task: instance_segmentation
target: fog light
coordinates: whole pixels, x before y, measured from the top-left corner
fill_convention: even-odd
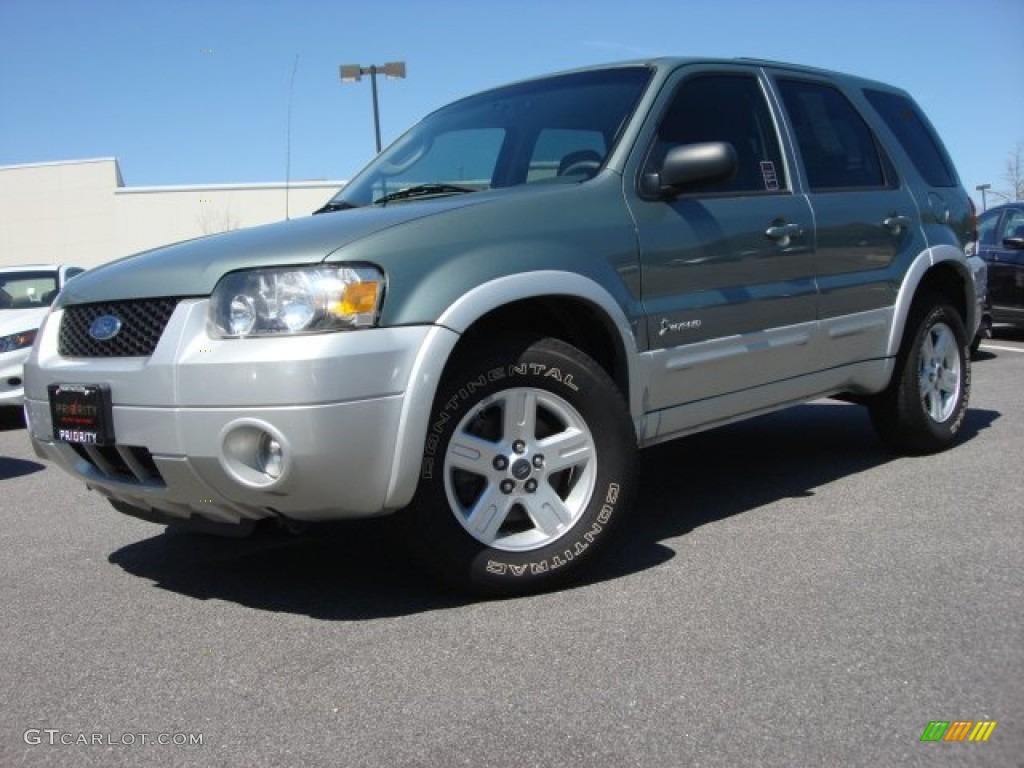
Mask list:
[[[284,464],[283,449],[279,441],[269,434],[264,434],[261,439],[258,458],[263,472],[273,479],[279,478],[283,471]]]
[[[291,451],[287,439],[275,428],[260,419],[240,419],[225,426],[220,435],[221,449],[219,457],[220,464],[232,479],[244,486],[262,490],[278,490],[287,482],[290,473]]]

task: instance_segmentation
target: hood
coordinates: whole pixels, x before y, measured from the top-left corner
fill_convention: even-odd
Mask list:
[[[224,274],[238,269],[319,263],[334,251],[364,237],[407,222],[456,208],[477,204],[490,195],[485,192],[433,200],[344,210],[214,235],[154,249],[91,269],[68,283],[58,298],[58,306],[135,298],[209,295]]]
[[[0,337],[6,336],[39,328],[48,312],[50,307],[39,307],[24,309],[0,309]]]

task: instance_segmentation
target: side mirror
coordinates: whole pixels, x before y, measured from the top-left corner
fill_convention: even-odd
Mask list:
[[[727,142],[708,142],[677,146],[668,151],[658,172],[644,174],[642,181],[642,192],[647,195],[661,197],[672,197],[694,187],[714,184],[732,180],[738,169],[738,155],[732,144]]]
[[[1007,237],[1003,239],[1002,243],[1005,248],[1015,250],[1024,250],[1024,237]]]

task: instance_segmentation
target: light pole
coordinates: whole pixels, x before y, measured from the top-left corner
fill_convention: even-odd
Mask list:
[[[981,192],[982,198],[983,208],[983,212],[987,210],[986,192],[991,189],[991,184],[986,183],[976,186],[976,190]]]
[[[381,152],[381,140],[376,77],[378,73],[382,74],[390,78],[406,78],[406,65],[404,61],[386,63],[380,66],[374,65],[363,67],[357,64],[340,66],[340,78],[343,83],[360,81],[363,75],[370,75],[371,82],[373,113],[377,154]]]

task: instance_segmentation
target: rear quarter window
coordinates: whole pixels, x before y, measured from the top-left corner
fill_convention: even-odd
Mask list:
[[[926,183],[934,187],[956,187],[958,183],[952,164],[943,146],[932,128],[913,101],[900,94],[868,89],[863,93],[893,133]]]

